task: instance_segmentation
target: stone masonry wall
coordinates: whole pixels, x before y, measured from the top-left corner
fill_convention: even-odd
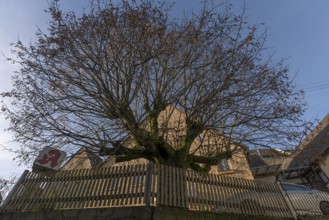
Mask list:
[[[159,207],[131,207],[109,208],[88,209],[72,210],[59,210],[39,211],[31,212],[9,213],[0,213],[0,220],[215,220],[219,219],[232,220],[269,220],[273,218],[267,218],[263,216],[257,217],[243,215],[239,215],[220,213],[215,213],[195,211],[180,208],[157,206]],[[313,217],[312,220],[317,219]],[[302,219],[306,220],[306,218]]]

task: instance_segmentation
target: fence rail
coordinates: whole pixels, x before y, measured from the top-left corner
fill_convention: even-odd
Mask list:
[[[145,205],[148,201],[151,205],[155,205],[155,195],[153,185],[146,182],[148,173],[152,169],[148,169],[148,164],[138,164],[140,165],[114,167],[95,170],[80,170],[62,171],[54,173],[36,173],[32,172],[28,173],[17,189],[10,200],[7,204],[4,210],[8,212],[24,211],[31,210],[70,209],[93,208],[127,206],[136,206]],[[149,194],[147,199],[145,194],[146,184],[149,189]]]
[[[83,170],[61,171],[54,173],[39,173],[29,172],[7,200],[3,212],[13,212],[28,211],[74,209],[134,206],[169,206],[186,208],[192,210],[198,210],[214,212],[225,212],[269,216],[281,218],[293,218],[292,212],[288,207],[287,202],[278,185],[257,181],[235,178],[212,174],[205,174],[173,167],[150,163],[136,165],[112,167],[93,170]]]
[[[189,170],[183,173],[182,169],[172,167],[157,165],[159,174],[159,205],[173,206],[187,208],[191,210],[198,210],[214,212],[225,212],[265,216],[269,216],[281,218],[292,218],[294,217],[288,203],[281,190],[279,184],[268,183],[264,182],[213,174],[204,174]]]

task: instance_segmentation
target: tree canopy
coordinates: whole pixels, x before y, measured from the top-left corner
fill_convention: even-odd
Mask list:
[[[293,82],[288,76],[289,68],[282,61],[276,62],[264,45],[266,38],[266,28],[247,24],[243,10],[240,15],[232,13],[228,4],[215,5],[213,1],[206,1],[198,12],[180,16],[173,15],[172,6],[151,0],[144,1],[123,1],[119,3],[108,1],[92,1],[90,8],[80,15],[62,11],[57,0],[51,3],[48,12],[52,17],[47,31],[37,30],[37,41],[27,45],[20,41],[13,44],[12,51],[14,56],[7,60],[20,64],[20,69],[13,77],[13,90],[0,93],[6,100],[1,109],[10,122],[9,130],[15,134],[15,140],[22,145],[18,157],[23,161],[30,161],[38,151],[47,146],[70,149],[83,146],[102,155],[116,155],[118,161],[122,161],[140,158],[180,167],[206,170],[212,165],[216,164],[232,150],[227,145],[246,145],[252,147],[275,147],[288,148],[296,145],[303,134],[305,123],[301,118],[305,108],[303,93],[295,89]],[[203,146],[202,137],[205,130],[213,131],[230,142],[225,144],[226,152],[215,151],[202,156],[190,148],[197,138]],[[176,141],[177,145],[170,141],[164,131],[171,129],[167,123],[159,123],[159,115],[170,106],[185,114],[180,123],[186,128]],[[127,147],[124,143],[131,139],[136,147]]]

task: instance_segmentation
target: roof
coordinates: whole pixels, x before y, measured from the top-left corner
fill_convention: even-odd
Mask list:
[[[265,166],[267,165],[259,154],[255,153],[254,154],[255,150],[251,151],[249,151],[249,164],[251,169],[257,167]]]
[[[275,152],[278,150],[274,149],[259,149],[255,150],[250,150],[249,153],[250,163],[250,167],[256,167],[270,165],[278,164],[282,164],[284,160],[287,157],[283,154],[286,154],[288,157],[288,153],[286,151],[282,152]]]
[[[283,163],[285,157],[284,157],[280,154],[276,153],[275,150],[269,149],[259,149],[257,150],[250,150],[249,153],[249,164],[254,177],[259,176],[271,175],[272,174],[277,173],[280,169]]]
[[[299,167],[305,166],[309,166],[313,162],[324,154],[326,153],[329,147],[329,113],[323,119],[305,138],[297,148],[296,152],[292,155],[293,157],[284,167],[289,169]]]

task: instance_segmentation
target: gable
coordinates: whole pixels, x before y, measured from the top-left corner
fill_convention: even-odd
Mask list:
[[[321,157],[329,148],[329,113],[306,137],[297,148],[296,152],[292,156],[292,158],[288,160],[285,164],[285,168],[294,168],[302,166],[307,166],[314,161]]]
[[[92,169],[98,166],[98,164],[103,160],[96,155],[91,152],[87,149],[83,147],[76,153],[71,157],[69,161],[68,161],[62,166],[61,170],[66,170],[85,169]]]

